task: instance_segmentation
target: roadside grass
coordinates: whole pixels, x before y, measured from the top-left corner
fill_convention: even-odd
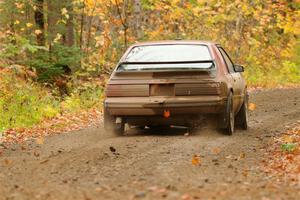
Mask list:
[[[40,123],[44,120],[53,118],[68,113],[79,113],[83,110],[87,110],[93,108],[97,108],[101,109],[103,89],[103,87],[93,83],[86,83],[82,84],[71,91],[70,95],[62,99],[54,95],[57,91],[43,86],[35,82],[21,78],[13,72],[9,71],[0,71],[0,133],[10,129],[19,128],[29,128]],[[56,124],[60,126],[65,126],[62,124]]]

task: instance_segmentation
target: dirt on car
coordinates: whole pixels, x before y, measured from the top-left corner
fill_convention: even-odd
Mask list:
[[[256,90],[250,93],[249,102],[255,104],[257,108],[249,113],[249,130],[245,131],[237,129],[233,136],[227,136],[206,122],[194,133],[188,134],[184,128],[173,128],[157,130],[145,130],[131,129],[127,131],[126,136],[120,137],[113,136],[105,132],[103,128],[103,122],[99,122],[99,126],[80,131],[47,137],[44,142],[28,141],[23,144],[6,147],[3,143],[0,147],[0,199],[160,199],[299,199],[300,195],[299,187],[277,182],[276,178],[264,173],[261,169],[261,164],[265,157],[266,149],[270,138],[284,130],[285,124],[291,123],[300,119],[300,89],[271,89],[269,90]]]

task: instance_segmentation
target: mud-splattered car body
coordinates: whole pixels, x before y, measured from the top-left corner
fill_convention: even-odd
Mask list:
[[[141,126],[176,125],[190,126],[199,116],[207,114],[216,114],[216,118],[221,127],[226,128],[232,116],[228,116],[228,108],[233,114],[233,119],[244,106],[246,110],[247,96],[246,83],[240,72],[243,72],[243,67],[238,65],[234,65],[225,50],[218,44],[206,41],[163,41],[161,42],[151,42],[135,44],[128,49],[113,72],[107,85],[106,92],[106,98],[104,102],[105,122],[106,127],[113,126],[115,130],[124,129],[124,123]],[[194,54],[192,58],[187,51],[191,51]],[[228,98],[231,98],[231,105],[228,105]],[[198,61],[197,53],[202,54]],[[172,55],[168,58],[162,54]],[[232,128],[229,132],[233,132]]]

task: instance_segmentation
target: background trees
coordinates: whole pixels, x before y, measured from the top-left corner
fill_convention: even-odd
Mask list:
[[[299,43],[300,23],[299,0],[0,0],[0,133],[11,128],[18,128],[29,127],[47,119],[67,113],[80,112],[92,108],[101,109],[101,100],[106,77],[111,71],[122,54],[129,45],[138,41],[174,39],[180,38],[185,39],[215,40],[219,42],[229,51],[235,62],[246,66],[246,76],[249,86],[276,86],[280,84],[300,84],[300,47]]]
[[[70,73],[82,76],[99,75],[105,73],[109,73],[120,56],[129,45],[138,41],[172,39],[180,38],[185,39],[191,39],[214,40],[220,42],[230,53],[236,62],[246,65],[246,75],[250,84],[263,84],[273,82],[280,83],[286,81],[294,83],[299,82],[299,44],[300,16],[298,0],[202,0],[63,0],[0,0],[0,7],[0,58],[2,63],[9,64],[15,63],[26,66],[37,71],[38,80],[50,82],[62,74]]]

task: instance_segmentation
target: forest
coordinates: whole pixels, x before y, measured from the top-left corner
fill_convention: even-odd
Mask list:
[[[11,128],[32,126],[42,120],[54,117],[60,114],[101,107],[102,94],[107,78],[128,46],[141,41],[172,40],[176,39],[209,40],[216,41],[224,46],[236,63],[244,65],[246,69],[245,75],[247,79],[249,87],[286,87],[300,84],[300,42],[299,38],[300,30],[300,0],[123,0],[0,0],[0,115],[0,132]]]

